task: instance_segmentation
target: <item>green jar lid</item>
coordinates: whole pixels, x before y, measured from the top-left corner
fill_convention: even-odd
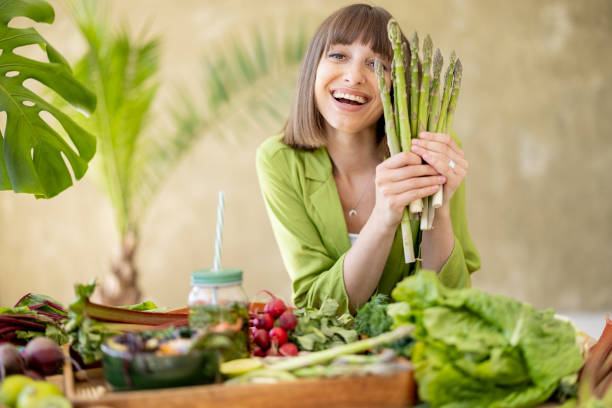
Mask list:
[[[230,268],[223,268],[216,271],[211,268],[209,269],[200,269],[191,272],[191,285],[213,286],[217,286],[235,284],[241,284],[242,282],[243,271],[238,269]]]

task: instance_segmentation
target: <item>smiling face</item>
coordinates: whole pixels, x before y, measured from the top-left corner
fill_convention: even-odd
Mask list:
[[[344,133],[356,133],[366,130],[375,131],[376,124],[383,112],[377,80],[374,69],[374,61],[377,57],[382,60],[386,69],[390,64],[380,55],[376,53],[368,46],[356,41],[351,44],[332,44],[327,51],[323,53],[317,68],[314,93],[316,106],[329,127]],[[388,68],[385,73],[389,82]]]

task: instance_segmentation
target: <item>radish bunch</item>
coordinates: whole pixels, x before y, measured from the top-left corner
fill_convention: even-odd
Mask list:
[[[274,356],[294,356],[298,354],[298,349],[296,345],[288,341],[288,333],[294,330],[297,324],[297,319],[292,310],[287,308],[283,301],[266,291],[273,299],[265,305],[262,313],[251,312],[250,328],[252,348],[252,355],[257,357]]]

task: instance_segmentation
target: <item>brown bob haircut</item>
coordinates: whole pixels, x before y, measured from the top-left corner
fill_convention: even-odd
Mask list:
[[[324,119],[316,106],[314,93],[317,67],[322,56],[333,44],[351,44],[357,40],[364,45],[369,45],[373,51],[391,61],[393,57],[393,51],[387,33],[387,22],[393,17],[385,9],[364,4],[355,4],[343,8],[335,12],[326,19],[317,30],[309,44],[299,72],[294,99],[290,115],[285,125],[282,142],[291,147],[300,150],[313,150],[327,144]],[[384,119],[381,115],[376,127],[377,142],[380,143],[384,138]],[[406,40],[402,33],[402,42]]]

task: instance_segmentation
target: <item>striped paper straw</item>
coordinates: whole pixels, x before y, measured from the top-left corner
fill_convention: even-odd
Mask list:
[[[224,205],[224,192],[219,190],[218,198],[217,217],[215,246],[214,263],[213,267],[216,272],[221,269],[222,243],[223,227]]]

